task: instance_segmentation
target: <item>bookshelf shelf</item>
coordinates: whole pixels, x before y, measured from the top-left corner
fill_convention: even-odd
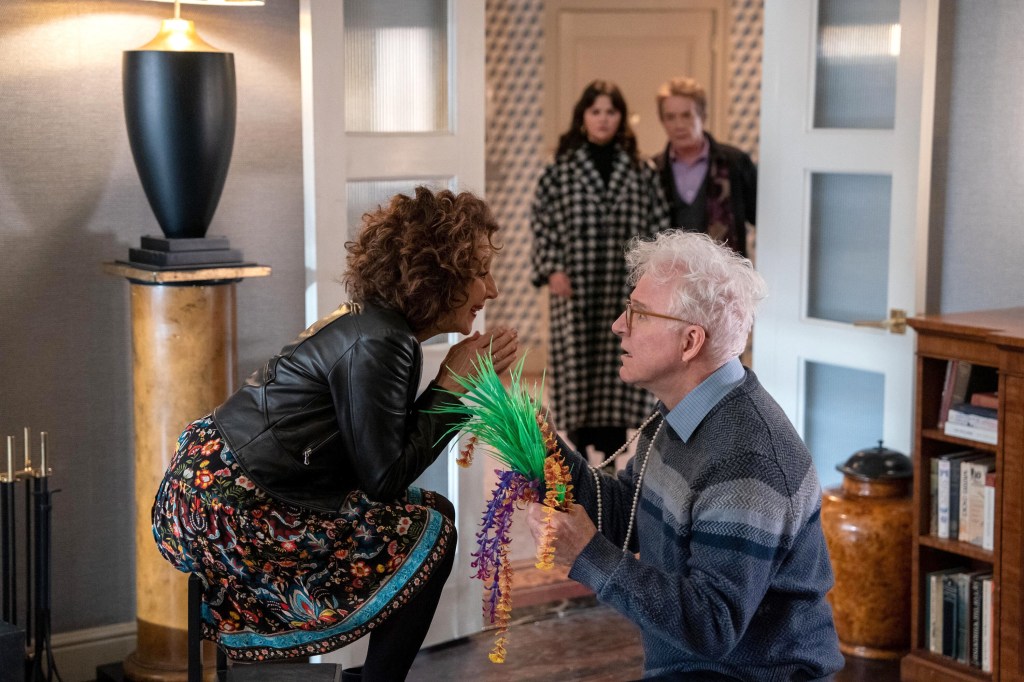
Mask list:
[[[904,659],[901,671],[901,680],[943,680],[971,682],[993,680],[993,675],[964,665],[945,657],[925,651],[915,651],[909,666],[908,662],[909,656]]]
[[[993,453],[997,453],[997,445],[995,445],[948,435],[936,428],[930,428],[928,429],[923,429],[921,433],[922,438],[953,444],[962,447],[969,447],[977,450],[986,451]]]
[[[901,680],[915,680],[1007,682],[1024,679],[1024,637],[1021,626],[1024,616],[1021,586],[1024,578],[1024,380],[1024,307],[963,313],[920,316],[907,321],[917,333],[914,469],[914,515],[912,557],[912,615],[911,650],[901,663]],[[992,672],[986,672],[930,650],[929,574],[944,571],[992,572],[991,608]],[[993,549],[932,535],[934,507],[932,497],[933,460],[956,458],[952,453],[969,448],[995,457],[995,501]],[[942,396],[951,386],[949,369],[967,363],[998,378],[998,445],[993,445],[946,435],[940,427],[940,415],[950,403]]]
[[[994,563],[994,552],[969,543],[940,538],[930,535],[920,535],[918,541],[921,545],[959,556],[990,564]]]

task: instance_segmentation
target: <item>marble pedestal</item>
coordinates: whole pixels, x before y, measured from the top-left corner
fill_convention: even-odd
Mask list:
[[[135,454],[135,528],[137,648],[124,662],[125,677],[141,682],[185,681],[187,672],[187,575],[174,569],[159,553],[152,535],[150,514],[155,493],[173,453],[176,440],[189,422],[210,412],[233,391],[236,341],[235,285],[242,279],[270,275],[270,267],[249,265],[245,266],[166,270],[149,270],[122,263],[104,264],[106,273],[125,277],[130,283],[132,339]]]

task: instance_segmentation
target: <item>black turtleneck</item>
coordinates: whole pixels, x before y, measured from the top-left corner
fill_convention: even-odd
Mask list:
[[[596,167],[603,180],[605,187],[609,185],[617,149],[617,147],[614,141],[603,145],[599,145],[589,141],[586,144],[588,154]]]

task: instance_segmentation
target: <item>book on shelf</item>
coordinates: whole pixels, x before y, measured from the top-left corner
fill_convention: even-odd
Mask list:
[[[972,405],[994,409],[998,409],[998,391],[980,391],[970,395],[970,404]]]
[[[983,591],[979,592],[980,599],[978,604],[980,611],[976,614],[972,614],[972,584],[992,575],[990,571],[956,569],[941,576],[942,592],[941,654],[947,656],[967,665],[972,665],[972,643],[975,628],[978,629],[979,662],[977,667],[980,667],[980,646],[981,636],[980,629],[985,616],[983,609]]]
[[[943,430],[948,422],[949,413],[956,405],[965,403],[969,404],[975,394],[984,394],[996,391],[998,384],[998,374],[996,369],[992,367],[982,366],[963,360],[949,360],[940,401],[940,412],[938,416],[938,428]]]
[[[969,575],[969,637],[967,663],[973,667],[982,668],[982,626],[984,617],[983,594],[983,580],[992,578],[992,572],[982,572]]]
[[[994,431],[998,429],[998,414],[996,409],[978,406],[967,403],[956,403],[950,409],[947,415],[947,423],[953,423],[989,429]]]
[[[926,575],[926,604],[927,642],[928,650],[937,654],[943,654],[944,580],[946,576],[962,571],[961,567],[952,567],[931,572]]]
[[[936,456],[937,463],[937,531],[936,536],[945,539],[955,539],[959,538],[960,469],[961,463],[967,459],[974,459],[986,456],[986,453],[971,449],[947,453]]]
[[[940,403],[940,411],[938,417],[938,428],[943,429],[950,408],[955,401],[953,396],[958,393],[960,402],[966,397],[966,390],[971,368],[970,362],[954,359],[947,362],[946,371]]]
[[[961,424],[946,420],[942,431],[947,435],[988,444],[996,445],[998,441],[998,431],[986,428]]]
[[[990,472],[985,475],[984,502],[983,514],[984,513],[982,542],[981,544],[982,548],[988,550],[994,550],[995,505],[996,492],[995,485],[996,473]]]
[[[955,658],[958,647],[956,638],[960,628],[957,621],[958,593],[958,573],[952,573],[942,576],[942,611],[941,648],[940,653],[945,656]]]
[[[959,663],[970,664],[970,649],[971,627],[972,621],[970,611],[970,586],[974,576],[980,572],[965,572],[955,574],[956,592],[956,631],[954,635],[955,648],[952,655]]]
[[[995,470],[995,455],[987,455],[976,459],[962,461],[960,469],[959,518],[957,540],[981,546],[983,541],[984,529],[985,479],[988,473]]]
[[[992,634],[995,622],[994,615],[993,592],[993,576],[989,575],[981,580],[982,588],[981,646],[981,669],[985,672],[992,672],[993,644]]]

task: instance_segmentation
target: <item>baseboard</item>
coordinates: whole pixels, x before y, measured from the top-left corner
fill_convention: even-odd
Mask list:
[[[55,634],[50,638],[56,668],[63,682],[88,682],[96,679],[96,670],[98,666],[123,660],[136,648],[136,622],[132,621],[104,626]]]

